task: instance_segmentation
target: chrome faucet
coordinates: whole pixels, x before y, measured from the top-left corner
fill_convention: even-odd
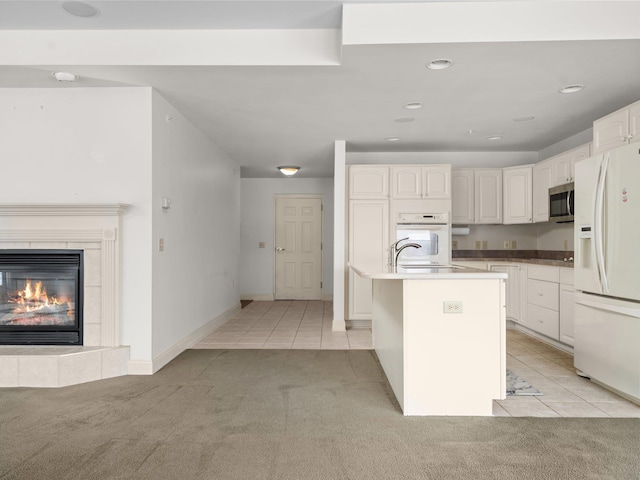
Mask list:
[[[395,267],[397,264],[397,259],[399,255],[405,248],[410,247],[417,248],[421,248],[422,246],[416,243],[409,243],[405,244],[398,248],[398,244],[401,242],[410,239],[407,237],[394,242],[390,247],[389,258],[389,265]]]

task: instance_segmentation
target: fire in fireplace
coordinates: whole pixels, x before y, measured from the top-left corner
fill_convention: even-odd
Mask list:
[[[37,250],[0,250],[0,344],[9,345],[37,344],[42,345],[82,345],[82,333],[83,252],[79,250]]]

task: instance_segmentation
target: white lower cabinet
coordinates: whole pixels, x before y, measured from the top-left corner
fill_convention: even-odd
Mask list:
[[[491,271],[507,273],[508,277],[506,284],[506,315],[507,319],[517,322],[520,322],[521,316],[521,298],[522,294],[521,275],[521,265],[517,264],[491,264],[489,268]]]
[[[387,263],[387,253],[389,245],[389,202],[382,200],[351,200],[349,204],[348,261],[358,265],[368,265],[382,267]],[[349,269],[348,307],[348,320],[370,320],[372,308],[372,283],[371,279],[362,278]]]
[[[454,261],[455,265],[507,273],[508,277],[506,285],[506,314],[507,318],[530,330],[570,346],[574,345],[574,296],[575,292],[573,284],[574,273],[573,268],[564,268],[552,266],[511,262],[497,262],[469,261]]]
[[[575,302],[574,298],[575,294],[574,281],[573,283],[574,275],[573,269],[567,268],[560,268],[559,318],[559,333],[561,342],[573,346],[574,344],[574,308]]]
[[[534,265],[530,265],[528,269],[527,282],[527,312],[525,326],[534,331],[542,334],[554,340],[559,340],[559,268],[546,266]]]

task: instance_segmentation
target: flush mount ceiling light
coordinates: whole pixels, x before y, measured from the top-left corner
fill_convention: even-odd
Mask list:
[[[389,142],[396,142],[400,141],[400,138],[398,137],[387,137],[385,140]]]
[[[436,59],[429,62],[426,66],[430,69],[435,70],[439,70],[448,68],[453,65],[453,62],[449,59],[441,58],[443,59]]]
[[[299,171],[300,167],[296,166],[278,166],[277,169],[283,174],[287,176],[292,176],[294,175]]]
[[[72,15],[80,17],[87,18],[95,16],[99,14],[99,10],[92,6],[84,2],[78,1],[65,1],[61,3],[61,7],[67,12]]]
[[[487,137],[487,140],[494,141],[501,140],[503,137],[500,135],[492,135]]]
[[[53,76],[57,81],[64,82],[75,82],[79,77],[71,73],[65,72],[55,72],[51,74],[53,75]]]
[[[412,110],[419,109],[423,107],[423,104],[422,104],[418,102],[411,102],[413,103],[408,103],[404,105],[404,108],[407,109]]]
[[[394,120],[395,122],[400,123],[409,123],[414,121],[415,119],[416,118],[408,117],[401,117],[403,118],[398,118]]]
[[[580,91],[584,89],[585,87],[584,85],[580,84],[576,84],[572,85],[569,85],[564,87],[559,90],[560,93],[567,94],[575,93]]]

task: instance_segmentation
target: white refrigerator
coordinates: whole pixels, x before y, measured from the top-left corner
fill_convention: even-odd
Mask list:
[[[576,290],[574,364],[577,369],[593,379],[640,402],[640,144],[635,143],[579,161],[575,166],[575,265],[575,286]]]

